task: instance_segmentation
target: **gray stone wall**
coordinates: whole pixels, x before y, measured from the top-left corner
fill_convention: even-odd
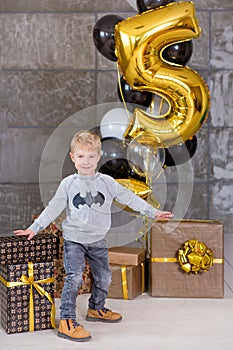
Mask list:
[[[126,0],[36,0],[0,0],[0,31],[1,35],[0,50],[0,228],[0,234],[9,233],[14,229],[27,226],[31,221],[32,214],[39,213],[43,207],[38,184],[39,178],[39,166],[42,153],[47,141],[55,128],[70,116],[83,109],[94,105],[119,101],[117,93],[117,80],[116,65],[99,54],[95,48],[92,37],[92,29],[98,18],[108,13],[118,14],[124,18],[133,16],[137,13]],[[196,153],[191,162],[194,175],[194,185],[191,199],[185,217],[196,219],[216,219],[223,220],[226,233],[232,233],[233,195],[232,173],[233,169],[233,151],[232,147],[233,135],[233,89],[232,85],[233,67],[233,2],[228,0],[194,0],[202,33],[201,37],[194,41],[193,55],[188,65],[199,72],[208,83],[211,95],[211,104],[209,116],[206,123],[197,134],[198,146]],[[165,174],[167,192],[165,207],[172,210],[179,190],[179,185],[174,171],[171,167]],[[162,197],[163,187],[155,184],[155,193],[158,198]],[[182,185],[183,193],[188,185],[188,181]]]

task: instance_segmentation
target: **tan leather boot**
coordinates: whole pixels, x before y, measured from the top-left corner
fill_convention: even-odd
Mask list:
[[[62,319],[64,320],[60,320],[59,325],[58,332],[58,336],[62,338],[68,339],[74,341],[80,342],[89,340],[91,337],[90,333],[81,325],[76,322],[75,320],[67,319]]]
[[[114,323],[119,322],[122,318],[122,316],[118,313],[112,311],[106,308],[100,309],[102,310],[97,310],[91,309],[89,308],[87,313],[86,320],[89,321],[99,321],[109,323]]]

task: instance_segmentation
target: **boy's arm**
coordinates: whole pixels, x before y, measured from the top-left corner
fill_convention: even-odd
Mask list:
[[[48,226],[52,221],[56,219],[65,208],[67,204],[67,195],[61,183],[56,192],[56,193],[47,206],[42,212],[36,220],[25,230],[17,230],[13,232],[18,236],[24,236],[22,235],[28,236],[28,240],[32,239],[40,230],[42,230]]]
[[[116,182],[117,195],[115,198],[117,201],[124,205],[126,205],[135,211],[139,212],[143,215],[153,218],[169,219],[173,217],[172,213],[168,211],[161,211],[155,208],[130,190],[126,188],[120,184]]]

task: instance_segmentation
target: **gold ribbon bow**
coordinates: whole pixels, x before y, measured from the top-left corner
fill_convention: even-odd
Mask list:
[[[207,247],[204,243],[194,239],[192,239],[185,242],[182,248],[179,249],[178,254],[178,260],[181,267],[184,271],[188,273],[192,272],[194,273],[198,273],[202,271],[208,271],[209,267],[211,267],[214,263],[218,263],[219,259],[214,259],[213,256],[212,250]]]
[[[32,262],[28,262],[28,276],[27,276],[23,274],[20,278],[21,282],[7,282],[1,275],[0,277],[0,281],[7,287],[12,287],[26,285],[26,284],[30,286],[30,290],[29,311],[29,331],[34,331],[34,307],[33,290],[33,286],[36,290],[43,298],[44,296],[48,299],[52,306],[51,305],[51,309],[50,318],[52,327],[55,328],[55,306],[53,300],[53,299],[50,294],[41,287],[40,284],[50,283],[54,282],[54,277],[38,280],[39,281],[34,281],[34,271],[33,264]]]
[[[213,258],[213,253],[204,243],[197,240],[190,240],[185,242],[182,248],[179,249],[177,258],[151,258],[151,262],[164,263],[171,263],[178,262],[183,270],[188,273],[192,272],[197,273],[201,271],[208,271],[209,267],[210,267],[214,264],[222,264],[224,261],[224,259]]]

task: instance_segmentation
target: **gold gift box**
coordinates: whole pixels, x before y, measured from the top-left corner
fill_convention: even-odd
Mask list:
[[[151,253],[150,276],[150,288],[152,296],[163,297],[200,298],[223,298],[224,294],[224,267],[223,260],[224,238],[223,225],[221,221],[201,220],[189,220],[175,221],[158,221],[152,225],[151,234]],[[197,240],[204,243],[213,253],[213,265],[206,271],[195,273],[183,271],[178,261],[178,252],[187,240]]]

